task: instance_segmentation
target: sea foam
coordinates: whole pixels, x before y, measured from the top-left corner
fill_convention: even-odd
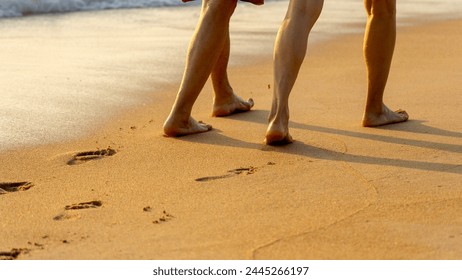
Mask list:
[[[28,15],[55,13],[62,13],[79,11],[130,8],[158,7],[167,6],[177,6],[182,4],[182,0],[0,0],[0,18],[11,17],[18,17]]]

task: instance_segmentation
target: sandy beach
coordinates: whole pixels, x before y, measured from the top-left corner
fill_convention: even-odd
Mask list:
[[[286,147],[270,147],[262,144],[272,95],[272,71],[271,56],[248,66],[234,65],[229,72],[235,91],[245,98],[252,97],[257,103],[251,112],[220,118],[211,118],[212,87],[208,83],[192,111],[195,118],[214,125],[211,132],[174,139],[162,136],[162,126],[176,94],[177,85],[163,86],[155,96],[129,110],[125,109],[81,139],[14,149],[0,153],[0,237],[0,259],[355,259],[462,259],[462,121],[461,68],[462,20],[446,20],[399,27],[395,54],[385,99],[390,108],[404,108],[410,115],[409,122],[380,128],[362,128],[360,124],[365,97],[366,76],[362,53],[362,35],[343,35],[311,46],[291,97],[291,132],[296,142]],[[141,76],[130,90],[145,94],[151,84]],[[125,82],[114,78],[113,90]],[[145,64],[138,73],[144,73],[151,65]],[[42,91],[52,86],[37,85]]]

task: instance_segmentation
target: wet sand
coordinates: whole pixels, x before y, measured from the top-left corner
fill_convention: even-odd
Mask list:
[[[271,100],[272,74],[270,58],[251,66],[233,66],[229,73],[236,92],[245,98],[252,97],[257,103],[251,112],[224,118],[210,118],[212,93],[209,83],[195,104],[194,117],[215,126],[212,132],[175,139],[163,137],[161,128],[176,94],[176,87],[165,86],[154,100],[117,116],[93,133],[81,139],[7,151],[0,154],[0,202],[1,224],[0,258],[7,259],[462,259],[462,188],[462,135],[460,86],[462,58],[460,49],[462,21],[454,20],[400,28],[385,102],[392,108],[406,109],[412,118],[408,122],[380,128],[364,128],[360,126],[366,86],[361,35],[347,35],[311,47],[291,97],[291,132],[296,141],[287,147],[267,147],[263,142]]]

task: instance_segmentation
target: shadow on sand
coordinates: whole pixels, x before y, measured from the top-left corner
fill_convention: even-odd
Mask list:
[[[294,143],[286,146],[279,147],[267,146],[262,143],[256,143],[248,142],[226,136],[220,133],[220,130],[215,129],[205,134],[193,135],[178,138],[184,141],[213,145],[227,146],[297,155],[317,159],[339,161],[351,163],[358,163],[374,165],[390,166],[430,171],[434,171],[460,174],[462,163],[441,163],[411,160],[396,158],[387,158],[371,156],[350,154],[347,152],[342,152],[324,149],[305,144],[301,139],[296,139]],[[430,141],[409,139],[398,137],[375,134],[380,129],[413,133],[437,135],[447,137],[462,138],[462,133],[450,131],[432,127],[425,125],[425,121],[415,120],[411,120],[407,122],[379,128],[362,128],[365,132],[352,131],[299,123],[291,121],[289,126],[293,128],[341,136],[345,136],[401,145],[418,147],[455,153],[462,153],[462,145],[441,143]],[[267,124],[268,111],[260,110],[254,110],[245,114],[234,115],[227,117],[233,120]]]

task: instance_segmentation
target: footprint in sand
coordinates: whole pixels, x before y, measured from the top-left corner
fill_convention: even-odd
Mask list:
[[[170,221],[171,219],[175,218],[174,216],[169,213],[165,210],[163,210],[162,215],[157,219],[153,221],[154,224],[158,224]],[[149,206],[147,206],[143,208],[143,212],[152,212],[153,209]]]
[[[167,222],[174,218],[174,216],[164,210],[162,213],[163,215],[156,220],[153,221],[154,224],[158,224],[162,223]]]
[[[22,248],[20,249],[14,248],[9,251],[0,251],[0,260],[14,260],[22,253],[27,253],[31,250]]]
[[[102,206],[103,204],[101,201],[97,200],[94,201],[84,202],[69,205],[65,206],[64,210],[78,210],[87,209],[98,208]],[[80,219],[81,215],[77,213],[73,213],[65,212],[54,217],[53,219],[57,221],[67,220],[71,220]]]
[[[83,209],[98,208],[102,206],[102,202],[98,200],[94,200],[96,201],[85,202],[69,205],[65,206],[65,210],[78,210]]]
[[[250,175],[256,172],[257,169],[258,168],[250,166],[252,167],[245,168],[241,168],[233,169],[228,171],[227,170],[228,174],[226,174],[218,176],[211,176],[196,178],[195,181],[202,182],[210,181],[214,180],[227,178],[242,174]]]
[[[105,157],[116,155],[117,151],[111,148],[107,148],[107,149],[92,151],[81,152],[74,155],[67,163],[69,165],[74,165],[84,163],[88,161],[100,159],[101,159]]]
[[[63,213],[58,215],[54,217],[53,216],[53,220],[57,221],[68,220],[74,220],[82,218],[80,214],[73,214]]]
[[[0,195],[2,194],[6,194],[11,192],[24,191],[25,191],[33,187],[34,185],[30,182],[7,182],[5,183],[0,183]]]

